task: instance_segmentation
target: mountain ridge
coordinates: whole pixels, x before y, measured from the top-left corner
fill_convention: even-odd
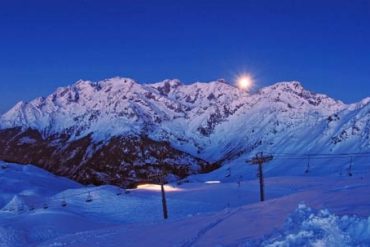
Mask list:
[[[353,104],[345,104],[326,95],[314,93],[307,90],[297,81],[277,83],[252,93],[240,89],[222,80],[213,81],[208,83],[197,82],[192,84],[183,84],[177,79],[148,84],[140,84],[129,78],[117,77],[96,82],[81,80],[70,86],[59,88],[47,97],[40,97],[28,102],[20,102],[0,117],[0,140],[2,145],[14,148],[26,145],[22,153],[12,154],[19,160],[12,160],[38,164],[42,163],[51,170],[57,161],[63,163],[60,169],[69,176],[69,171],[78,171],[82,166],[90,171],[89,163],[94,163],[97,167],[98,157],[93,161],[89,158],[110,145],[116,158],[110,161],[102,158],[103,162],[109,164],[110,174],[102,177],[114,176],[114,169],[135,162],[150,165],[150,171],[159,162],[153,150],[166,143],[166,150],[169,154],[167,167],[176,170],[176,154],[183,160],[189,161],[185,169],[182,165],[176,176],[181,177],[198,172],[207,171],[232,162],[260,151],[305,153],[323,151],[335,153],[343,150],[370,151],[370,102],[369,98]],[[43,153],[39,159],[32,159],[34,150],[30,147],[32,143],[37,144],[44,143],[39,148],[51,150],[52,154]],[[73,168],[65,169],[60,153],[67,157],[77,155],[78,159],[72,158]],[[126,145],[137,145],[128,155],[134,158],[126,159],[121,155]],[[152,153],[147,158],[139,158],[142,152]],[[141,146],[148,142],[152,143],[149,151]],[[125,171],[122,179],[130,177],[129,172]],[[3,151],[0,156],[9,158],[9,154]],[[100,177],[106,168],[99,167]],[[109,151],[105,150],[102,155],[109,156]],[[144,179],[146,172],[139,176]],[[94,168],[88,175],[94,174]]]

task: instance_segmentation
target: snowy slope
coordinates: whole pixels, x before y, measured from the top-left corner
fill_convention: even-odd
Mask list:
[[[220,164],[229,165],[241,163],[257,152],[278,153],[296,153],[300,154],[317,153],[368,152],[370,148],[370,99],[365,99],[358,103],[348,105],[324,95],[308,91],[298,82],[283,82],[264,88],[252,94],[238,89],[222,80],[206,83],[181,84],[179,80],[168,80],[152,84],[140,84],[131,79],[118,77],[97,82],[79,81],[71,86],[60,88],[45,98],[38,98],[28,103],[20,102],[0,118],[0,141],[2,146],[9,146],[0,155],[4,159],[10,159],[15,162],[37,164],[59,174],[66,175],[82,182],[115,183],[123,179],[139,180],[148,175],[136,169],[127,168],[131,165],[146,164],[157,165],[162,160],[152,152],[164,143],[169,143],[161,155],[168,159],[166,166],[179,178],[195,173],[208,171],[217,168]],[[119,173],[119,178],[111,179],[112,173],[104,171],[117,168],[118,163],[126,169]],[[33,147],[40,143],[38,150],[51,150],[36,156]],[[282,171],[289,168],[288,162],[280,161]],[[148,150],[143,150],[142,146],[147,147],[147,139],[154,145]],[[114,160],[99,160],[98,157],[106,157],[110,153]],[[63,163],[63,157],[68,157],[69,163]],[[341,161],[339,166],[343,167],[348,161]],[[16,146],[20,153],[12,153]],[[322,172],[333,173],[332,169]],[[152,166],[145,170],[155,170]],[[85,174],[79,177],[76,173]]]
[[[320,243],[325,246],[365,246],[370,243],[370,222],[367,218],[370,214],[370,207],[367,196],[370,191],[369,174],[353,177],[282,177],[268,178],[266,182],[267,202],[258,203],[258,182],[254,180],[242,180],[240,185],[235,181],[212,184],[193,182],[180,185],[170,184],[166,186],[170,218],[167,222],[162,220],[160,193],[157,186],[149,185],[137,189],[129,190],[128,194],[114,186],[85,187],[64,178],[57,177],[38,168],[0,162],[0,166],[6,164],[7,168],[0,170],[1,187],[0,194],[2,201],[0,208],[0,247],[34,246],[122,246],[150,246],[298,246],[302,243]],[[315,211],[326,207],[332,213]],[[92,196],[92,202],[86,202],[88,194]],[[301,206],[297,208],[302,201],[309,207]],[[14,200],[14,198],[27,198],[26,200]],[[64,200],[66,205],[61,205]],[[48,207],[44,208],[45,202]]]

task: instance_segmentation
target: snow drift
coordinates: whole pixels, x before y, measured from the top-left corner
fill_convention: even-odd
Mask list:
[[[339,247],[362,246],[370,246],[370,216],[368,219],[360,218],[353,216],[338,216],[329,212],[327,209],[315,210],[308,207],[304,204],[300,204],[293,214],[288,218],[283,229],[276,232],[259,243],[247,243],[243,246],[257,246],[273,247],[296,246],[334,246]]]

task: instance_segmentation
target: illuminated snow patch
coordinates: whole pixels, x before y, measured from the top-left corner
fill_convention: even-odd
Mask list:
[[[137,189],[141,190],[156,191],[161,191],[161,186],[156,184],[142,184],[137,186]],[[176,187],[174,187],[170,185],[164,185],[165,192],[166,191],[168,192],[181,191],[181,189]]]
[[[216,181],[207,181],[204,183],[209,184],[218,184],[222,183],[219,181],[214,180]]]

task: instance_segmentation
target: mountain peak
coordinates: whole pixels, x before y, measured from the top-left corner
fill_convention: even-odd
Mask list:
[[[177,87],[182,85],[181,81],[178,79],[166,79],[164,80],[159,82],[148,84],[148,85],[157,89],[160,88],[165,88],[169,89],[173,88],[177,88]]]
[[[343,102],[334,99],[324,94],[319,94],[305,89],[299,81],[292,81],[290,82],[280,82],[270,86],[264,88],[259,91],[259,94],[264,95],[274,102],[284,102],[291,106],[298,106],[303,112],[303,109],[310,109],[315,111],[319,110],[324,112],[329,113],[335,112],[343,110],[346,106]]]
[[[216,80],[216,82],[223,83],[229,85],[230,85],[228,81],[222,78],[220,78]]]
[[[306,97],[310,97],[314,95],[316,95],[315,94],[307,90],[305,90],[301,83],[297,81],[291,81],[289,82],[279,82],[274,84],[270,86],[265,87],[261,89],[260,89],[258,93],[264,95],[269,95],[269,97],[274,98],[278,97],[278,98],[286,96],[289,97],[293,95],[295,95],[299,97],[305,96]]]
[[[172,90],[176,89],[182,85],[181,81],[177,79],[167,79],[160,82],[149,84],[149,86],[154,88],[158,90],[161,95],[167,96]]]
[[[301,83],[298,81],[282,81],[284,82],[279,82],[265,88],[263,89],[270,90],[278,90],[288,92],[295,92],[300,93],[305,90]]]
[[[99,81],[98,84],[99,85],[104,88],[106,88],[111,87],[109,88],[116,87],[122,87],[134,84],[136,84],[136,81],[130,78],[120,77],[114,77],[101,81]]]
[[[86,80],[81,79],[77,81],[72,85],[76,87],[77,87],[89,85],[93,82],[90,82],[92,81]]]

